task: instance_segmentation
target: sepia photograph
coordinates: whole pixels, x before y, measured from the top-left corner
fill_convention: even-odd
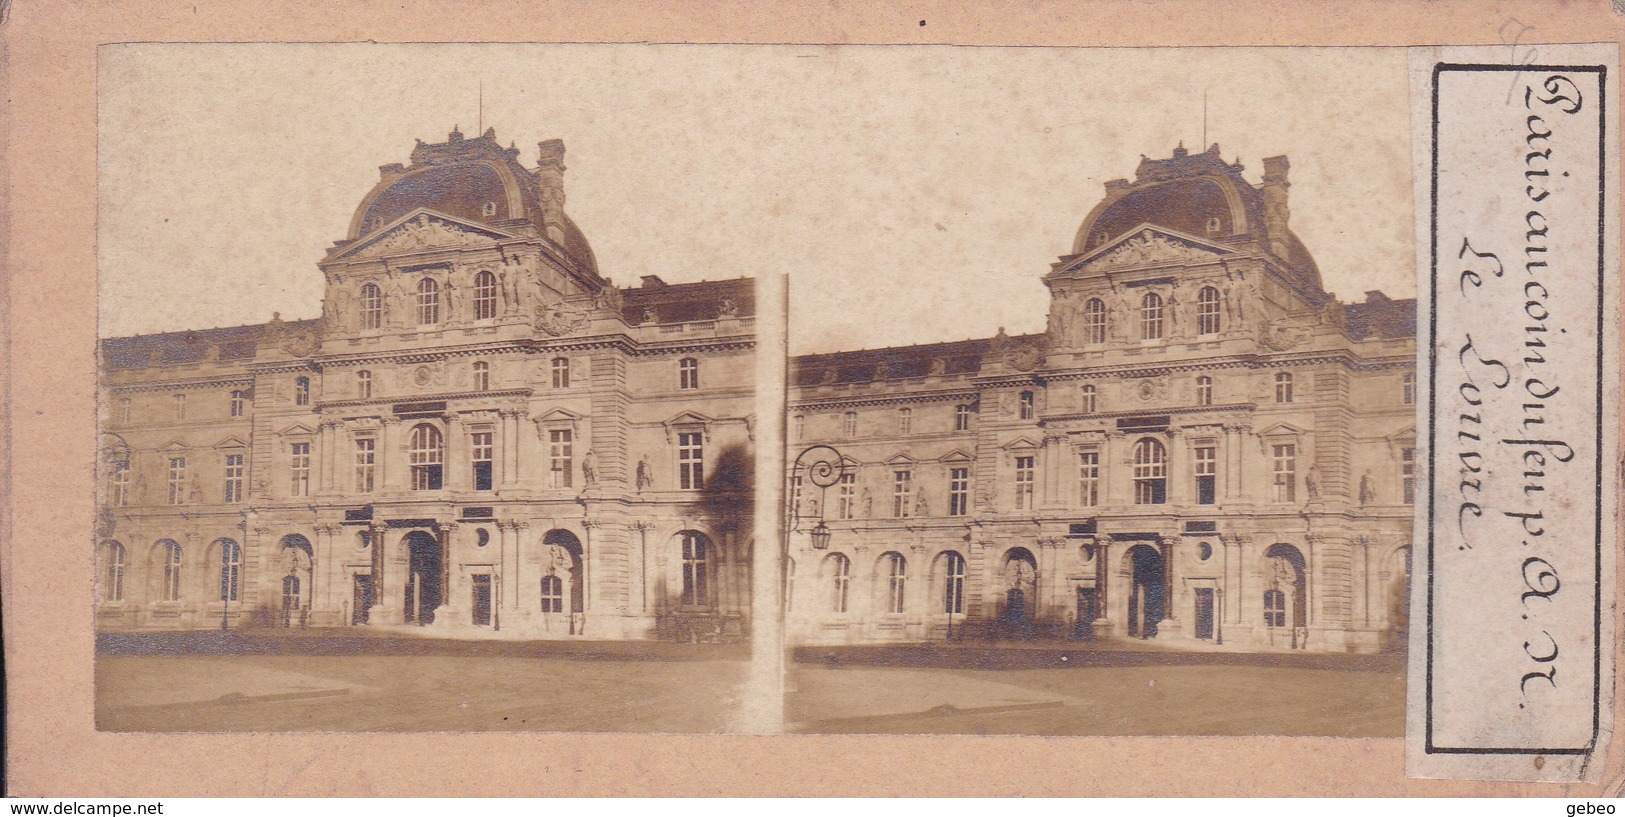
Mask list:
[[[640,223],[638,192],[602,163],[654,146],[618,137],[612,117],[537,111],[509,85],[437,73],[478,47],[141,47],[104,51],[100,440],[104,485],[97,522],[97,726],[110,730],[493,730],[713,732],[739,729],[751,622],[755,427],[755,291],[750,268],[679,255],[669,262]],[[418,75],[364,91],[326,88],[318,65],[376,73],[419,54]],[[302,113],[350,102],[361,107],[319,129],[305,126]],[[571,184],[562,132],[582,155],[587,183]],[[621,232],[599,256],[589,232]]]
[[[932,144],[971,148],[934,167],[897,157],[904,171],[938,175],[929,194],[896,206],[895,245],[865,260],[877,269],[793,277],[789,443],[792,557],[788,636],[795,647],[786,721],[797,732],[1402,736],[1417,458],[1416,303],[1411,269],[1410,138],[1404,52],[1384,49],[1197,50],[952,56],[960,97],[1004,85],[1009,97],[947,106],[915,149],[933,159]],[[949,83],[920,78],[922,97],[943,99]],[[887,191],[896,178],[864,185]]]

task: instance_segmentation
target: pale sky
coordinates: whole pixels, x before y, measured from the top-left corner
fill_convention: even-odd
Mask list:
[[[441,142],[454,124],[477,136],[481,120],[533,167],[538,140],[561,137],[567,145],[567,209],[592,244],[602,273],[626,286],[651,273],[673,282],[783,274],[791,276],[791,352],[822,352],[1043,330],[1048,299],[1039,279],[1063,253],[1109,178],[1131,177],[1141,154],[1165,158],[1181,140],[1192,151],[1203,149],[1203,92],[1208,95],[1206,135],[1256,183],[1265,156],[1287,153],[1292,163],[1291,224],[1319,262],[1327,288],[1349,301],[1377,288],[1396,298],[1415,295],[1408,90],[1403,49],[1062,49],[923,46],[537,45],[218,45],[109,45],[101,51],[100,285],[103,337],[318,316],[323,281],[316,265],[386,164],[407,161],[415,139]]]

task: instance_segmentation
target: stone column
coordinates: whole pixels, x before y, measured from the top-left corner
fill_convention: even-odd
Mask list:
[[[465,465],[469,457],[465,454],[467,438],[460,415],[456,413],[448,413],[444,418],[446,430],[445,439],[442,487],[450,490],[465,491],[470,487],[469,473]]]
[[[367,527],[371,565],[372,599],[368,614],[369,623],[380,623],[386,607],[385,576],[386,572],[387,526],[381,522],[375,521]]]
[[[385,416],[382,420],[383,429],[377,451],[377,456],[380,461],[378,466],[382,472],[382,484],[385,492],[400,492],[405,488],[406,466],[406,456],[403,444],[400,418]]]
[[[339,525],[327,524],[319,524],[313,527],[317,537],[312,546],[310,577],[311,587],[309,593],[311,614],[333,612],[339,608],[332,597],[336,536],[340,530]],[[318,575],[323,576],[319,584],[317,580]],[[324,592],[328,595],[324,598],[319,594]]]
[[[1109,636],[1112,625],[1109,589],[1110,564],[1112,540],[1110,536],[1096,536],[1096,594],[1097,616],[1092,627],[1098,637]]]
[[[595,537],[595,532],[601,525],[599,520],[588,518],[582,520],[583,534],[582,538],[583,604],[581,628],[578,633],[586,634],[587,618],[595,612],[601,599],[601,592],[598,586],[598,573],[597,569],[599,537]]]
[[[1110,429],[1105,432],[1105,442],[1101,456],[1100,505],[1118,504],[1124,488],[1119,485],[1125,479],[1131,480],[1131,474],[1127,460],[1121,451],[1124,432],[1114,429]],[[1123,495],[1132,500],[1132,491],[1130,486],[1130,493]]]
[[[1187,441],[1182,428],[1170,427],[1166,432],[1168,440],[1168,484],[1167,500],[1170,505],[1181,506],[1188,504],[1190,495],[1190,485],[1193,479],[1188,467],[1189,457],[1186,449]]]
[[[441,523],[434,526],[439,546],[441,565],[440,577],[441,593],[440,606],[435,612],[435,623],[449,623],[443,619],[457,610],[457,606],[451,603],[452,596],[451,575],[451,536],[458,526],[454,523]]]
[[[1159,625],[1159,631],[1178,629],[1176,610],[1178,604],[1178,595],[1175,583],[1174,559],[1177,552],[1178,537],[1172,536],[1163,536],[1160,540],[1164,566],[1163,576],[1164,592],[1164,608],[1162,621]]]
[[[651,520],[638,520],[632,525],[637,532],[637,545],[635,559],[629,558],[633,563],[629,572],[630,587],[629,591],[634,601],[632,606],[635,611],[645,613],[650,610],[650,604],[648,583],[649,557],[648,532],[655,526]]]

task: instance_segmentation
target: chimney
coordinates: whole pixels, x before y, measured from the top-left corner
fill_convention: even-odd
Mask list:
[[[1288,156],[1265,157],[1263,181],[1261,187],[1264,205],[1265,232],[1272,252],[1279,258],[1286,259],[1287,237],[1289,229],[1289,209],[1288,192],[1291,184],[1288,179],[1290,166]]]
[[[565,146],[561,139],[550,139],[538,143],[538,158],[535,176],[538,180],[544,212],[544,219],[549,222],[562,222],[565,199],[562,177],[565,170],[564,160]]]

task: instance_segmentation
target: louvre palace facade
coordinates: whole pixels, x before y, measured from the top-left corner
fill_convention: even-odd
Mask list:
[[[1369,292],[1360,303],[1343,303],[1326,293],[1311,253],[1289,229],[1289,160],[1268,157],[1256,186],[1214,147],[1140,162],[1134,181],[1112,180],[1065,254],[1044,277],[1051,305],[1043,334],[805,356],[792,361],[789,402],[790,634],[800,644],[997,639],[1155,640],[1184,648],[1374,652],[1403,644],[1417,460],[1415,436],[1415,303]]]
[[[622,289],[600,274],[586,238],[565,213],[563,143],[543,141],[533,168],[489,131],[471,139],[454,130],[444,143],[415,145],[408,165],[386,164],[347,228],[317,264],[326,282],[321,318],[108,339],[99,346],[102,491],[96,545],[98,626],[104,630],[266,627],[423,627],[413,632],[524,637],[734,639],[749,629],[754,391],[754,288],[748,279],[668,285],[653,275]]]

